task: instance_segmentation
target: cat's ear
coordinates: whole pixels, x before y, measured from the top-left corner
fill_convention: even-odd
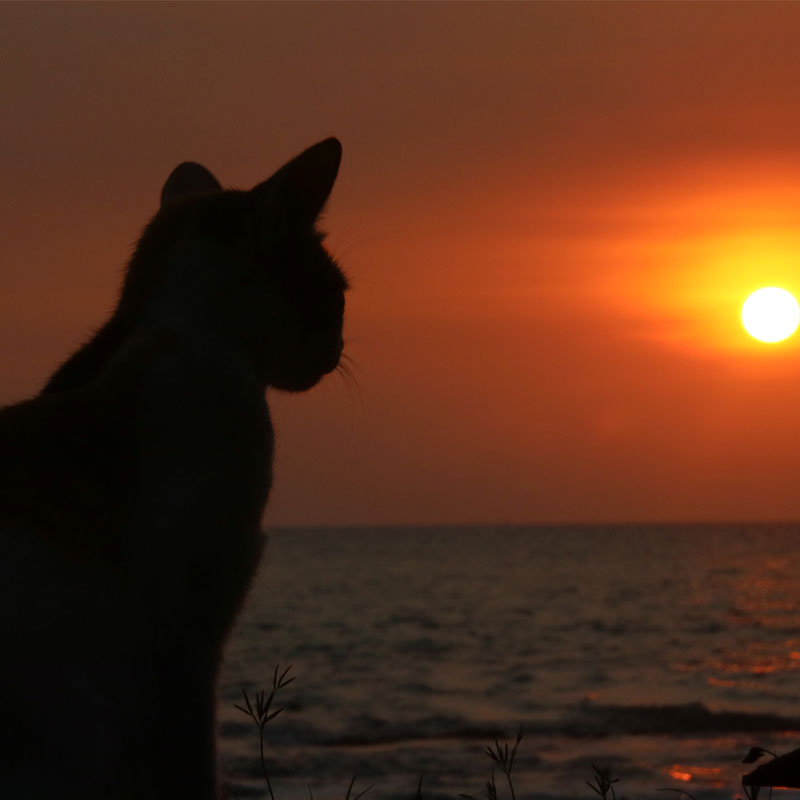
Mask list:
[[[161,193],[161,208],[178,200],[197,194],[221,191],[222,187],[210,171],[201,165],[193,162],[184,162],[174,169],[165,183]]]
[[[338,172],[343,148],[338,140],[332,137],[322,141],[306,150],[287,163],[267,180],[258,185],[252,190],[265,212],[272,215],[278,214],[291,221],[311,225],[321,212],[330,194]]]

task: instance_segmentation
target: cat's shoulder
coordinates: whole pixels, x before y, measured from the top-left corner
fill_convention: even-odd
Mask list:
[[[132,338],[102,375],[84,385],[63,391],[45,392],[0,410],[0,530],[22,530],[44,539],[70,555],[117,558],[120,544],[113,534],[128,503],[138,440],[136,424],[142,405],[142,375],[154,354],[177,346],[177,337],[167,329],[152,329]]]

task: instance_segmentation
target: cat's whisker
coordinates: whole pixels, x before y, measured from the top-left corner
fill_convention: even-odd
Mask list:
[[[356,240],[350,244],[342,246],[338,244],[332,247],[328,241],[327,245],[333,256],[337,261],[342,260],[346,260],[350,254],[364,247],[378,243],[383,243],[388,240],[386,236],[368,236]],[[348,232],[345,231],[337,237],[341,243],[348,235]]]
[[[358,386],[358,384],[354,372],[356,365],[354,359],[347,353],[341,353],[339,366],[348,372]]]
[[[355,366],[355,362],[353,358],[346,352],[341,352],[340,359],[344,361],[349,365]]]
[[[343,365],[340,364],[336,371],[341,378],[347,390],[350,399],[353,400],[358,389],[358,385],[349,369]]]
[[[359,383],[355,375],[354,370],[355,364],[353,360],[348,354],[342,353],[336,371],[341,377],[346,387],[351,400],[353,400],[356,394],[360,394],[361,388]]]

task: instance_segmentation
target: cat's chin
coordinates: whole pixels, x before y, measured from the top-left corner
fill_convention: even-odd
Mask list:
[[[267,381],[268,385],[286,392],[300,392],[307,391],[320,382],[324,376],[334,371],[339,365],[343,348],[343,342],[341,337],[335,346],[327,348],[327,352],[323,356],[318,352],[313,360],[306,356],[301,360],[309,365],[313,363],[315,368],[280,370],[282,374],[271,374]]]
[[[289,378],[275,379],[269,381],[268,385],[279,390],[292,393],[297,393],[307,391],[319,383],[326,373],[320,373],[313,376],[298,376]]]
[[[268,385],[279,390],[296,393],[306,391],[312,388],[318,383],[328,374],[332,372],[337,368],[340,358],[340,353],[337,353],[335,357],[330,358],[315,371],[304,371],[289,375],[274,376],[268,381]]]

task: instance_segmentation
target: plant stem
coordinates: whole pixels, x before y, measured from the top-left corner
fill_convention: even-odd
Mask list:
[[[507,780],[509,787],[512,800],[516,800],[510,770],[506,771]]]
[[[262,769],[268,789],[271,800],[275,800],[268,773],[266,766],[264,754],[264,748],[263,725],[260,730],[260,753]]]

